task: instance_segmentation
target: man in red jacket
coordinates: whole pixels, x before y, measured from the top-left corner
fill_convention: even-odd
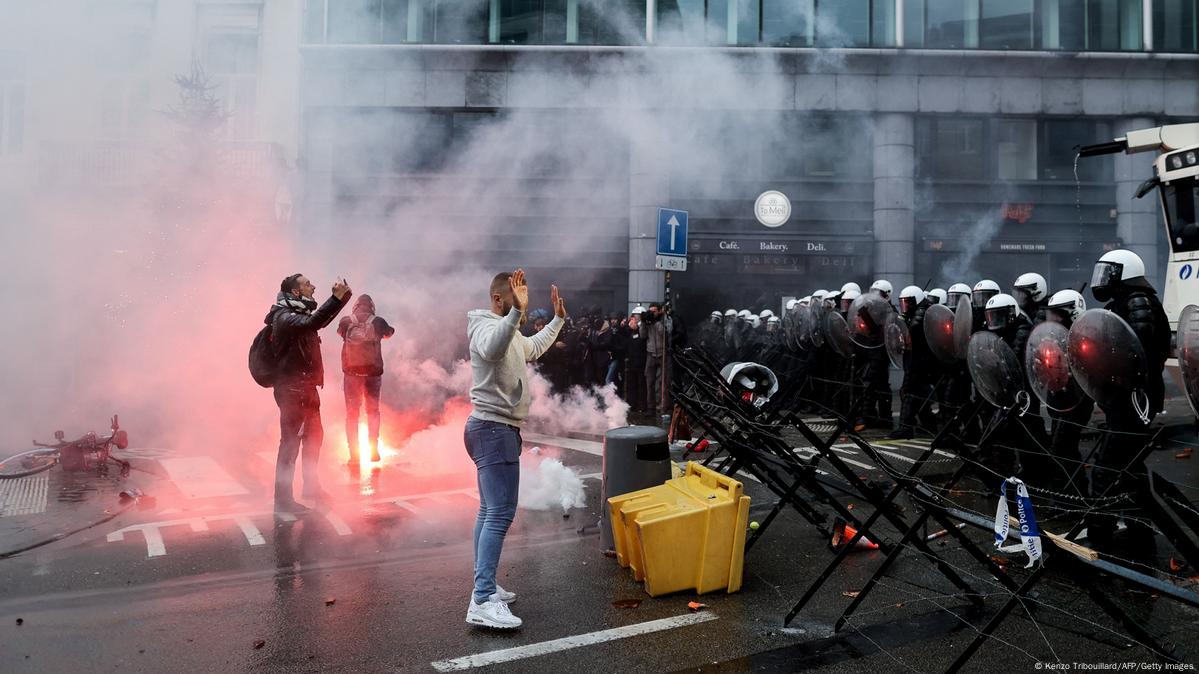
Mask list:
[[[375,314],[376,309],[372,297],[363,293],[355,302],[351,315],[341,318],[336,332],[343,338],[342,362],[346,408],[346,433],[349,452],[348,462],[351,469],[359,465],[359,415],[365,401],[369,442],[371,447],[371,460],[377,462],[381,460],[378,448],[378,440],[381,424],[379,403],[384,366],[381,351],[381,341],[394,335],[395,329],[384,319]]]

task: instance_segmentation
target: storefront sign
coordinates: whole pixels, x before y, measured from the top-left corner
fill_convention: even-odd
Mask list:
[[[783,193],[773,190],[764,192],[757,197],[754,206],[755,217],[762,225],[772,228],[779,227],[786,223],[790,216],[792,207],[790,201]]]
[[[986,243],[979,251],[983,253],[1072,253],[1082,251],[1112,250],[1121,247],[1121,242],[1099,241],[1033,240],[1009,240],[995,239]],[[924,251],[954,253],[962,250],[962,242],[956,239],[944,238],[924,238],[923,243]]]
[[[1002,217],[1006,220],[1012,220],[1024,225],[1031,219],[1034,209],[1034,204],[1030,203],[1024,203],[1010,204],[1006,203],[1001,206]]]
[[[689,248],[689,253],[705,253],[716,252],[750,254],[774,253],[793,255],[869,255],[872,250],[872,242],[865,240],[761,239],[730,238],[726,239],[700,239],[693,236]]]

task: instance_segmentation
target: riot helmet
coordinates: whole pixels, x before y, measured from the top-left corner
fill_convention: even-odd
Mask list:
[[[947,292],[946,304],[952,310],[956,310],[960,300],[963,297],[970,297],[972,293],[971,287],[963,283],[955,283],[950,286]]]
[[[913,285],[903,288],[899,297],[899,305],[900,313],[909,318],[914,314],[918,305],[924,301],[925,297],[924,291],[918,286]]]
[[[794,309],[801,301],[797,299],[793,298],[786,302],[785,309],[788,313]]]
[[[1079,292],[1071,289],[1065,289],[1057,292],[1049,299],[1046,316],[1050,320],[1064,324],[1068,326],[1078,319],[1086,309],[1085,300]]]
[[[885,299],[889,300],[892,292],[892,286],[890,282],[881,279],[876,281],[870,286],[871,291],[876,292]]]
[[[841,289],[842,294],[847,291],[852,290],[860,294],[861,292],[861,287],[855,282],[850,282],[844,283]]]
[[[945,305],[948,298],[946,290],[941,288],[933,288],[926,293],[931,303]]]
[[[773,311],[769,309],[765,309],[759,313],[759,318],[764,321],[767,320],[775,315]]]
[[[722,321],[722,313],[717,310],[713,310],[710,315],[710,322],[715,325],[720,325]]]
[[[992,280],[985,279],[976,283],[972,291],[972,304],[975,309],[984,309],[987,305],[990,299],[1000,294],[1000,288],[997,283]]]
[[[736,309],[729,309],[724,312],[724,317],[727,319],[735,319],[738,315]]]
[[[1118,289],[1125,286],[1133,286],[1148,287],[1149,285],[1145,278],[1145,268],[1142,259],[1130,250],[1118,249],[1104,254],[1095,264],[1091,283],[1092,293],[1099,302],[1108,302]]]
[[[769,316],[766,321],[766,328],[767,332],[774,332],[778,330],[780,323],[780,319],[776,316]]]
[[[1011,295],[1016,299],[1019,306],[1026,311],[1048,297],[1047,283],[1043,276],[1037,273],[1030,272],[1020,275],[1013,284]]]
[[[839,309],[841,313],[847,313],[850,307],[855,300],[859,298],[861,294],[860,291],[851,289],[843,292],[841,296],[840,305]]]
[[[993,331],[1001,331],[1016,321],[1021,312],[1013,296],[1001,293],[990,298],[986,304],[985,309],[986,329]]]

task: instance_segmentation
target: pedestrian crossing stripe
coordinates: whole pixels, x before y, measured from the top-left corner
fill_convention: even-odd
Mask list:
[[[0,517],[6,517],[38,514],[46,511],[49,473],[45,471],[36,475],[19,479],[0,481]]]

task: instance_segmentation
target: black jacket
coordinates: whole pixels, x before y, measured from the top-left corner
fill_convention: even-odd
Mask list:
[[[911,346],[912,352],[911,369],[930,375],[936,370],[937,362],[928,345],[923,324],[927,308],[931,306],[931,302],[926,299],[918,304],[911,318],[907,320],[911,337]]]
[[[1027,347],[1033,326],[1026,314],[1020,313],[1012,323],[998,333],[999,335],[1015,354],[1022,370],[1024,366]]]
[[[1150,288],[1136,288],[1115,298],[1104,307],[1117,314],[1127,322],[1136,334],[1145,352],[1146,357],[1147,389],[1151,408],[1155,412],[1162,410],[1164,402],[1164,383],[1162,374],[1166,360],[1169,356],[1171,336],[1168,319],[1154,290]]]
[[[302,313],[292,308],[275,304],[267,313],[263,323],[272,324],[272,339],[279,354],[278,386],[323,386],[324,380],[323,362],[318,331],[328,326],[346,304],[350,297],[349,293],[343,301],[331,296],[312,314]]]

